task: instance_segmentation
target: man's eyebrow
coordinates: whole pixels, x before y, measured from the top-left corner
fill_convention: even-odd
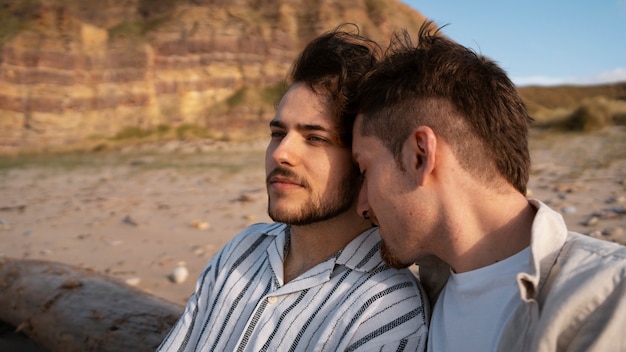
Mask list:
[[[285,128],[285,124],[280,121],[276,120],[271,120],[269,124],[270,128],[271,127]]]
[[[308,124],[299,124],[295,127],[299,130],[314,131],[319,131],[332,133],[336,133],[337,132],[333,129],[329,129],[324,127],[320,125]]]
[[[318,131],[330,133],[335,135],[338,133],[335,129],[331,129],[323,126],[322,125],[312,124],[297,124],[295,128],[296,130],[307,131]],[[286,125],[281,121],[276,120],[272,120],[269,124],[271,128],[272,127],[282,128],[285,129]]]

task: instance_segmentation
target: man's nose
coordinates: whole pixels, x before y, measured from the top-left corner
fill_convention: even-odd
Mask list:
[[[280,141],[272,153],[272,157],[276,164],[281,165],[293,165],[297,164],[298,160],[298,153],[296,144],[293,137],[286,135]]]
[[[373,214],[368,202],[367,193],[367,183],[363,181],[359,194],[357,204],[357,213],[364,218],[368,220],[370,219]]]

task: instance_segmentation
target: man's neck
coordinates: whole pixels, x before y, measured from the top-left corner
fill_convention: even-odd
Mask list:
[[[487,266],[503,260],[517,253],[527,247],[530,243],[531,230],[536,210],[521,194],[505,196],[498,200],[494,199],[482,201],[474,201],[473,206],[466,207],[462,223],[453,232],[450,238],[452,245],[449,249],[448,258],[443,258],[455,272],[464,272]]]
[[[351,210],[332,219],[308,225],[300,226],[291,226],[291,238],[289,247],[285,256],[285,260],[283,264],[284,270],[284,283],[286,283],[320,263],[326,260],[342,249],[355,238],[372,225],[358,216],[355,211]]]

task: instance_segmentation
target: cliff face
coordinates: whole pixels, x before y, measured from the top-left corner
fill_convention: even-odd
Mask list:
[[[78,141],[91,136],[111,136],[128,126],[150,129],[160,125],[175,126],[187,123],[207,127],[218,131],[253,130],[265,125],[273,114],[273,103],[265,93],[283,81],[296,55],[312,38],[345,22],[357,23],[364,34],[382,42],[397,28],[417,29],[424,19],[419,13],[394,0],[106,0],[89,2],[80,0],[0,0],[0,150],[28,147],[61,145]]]

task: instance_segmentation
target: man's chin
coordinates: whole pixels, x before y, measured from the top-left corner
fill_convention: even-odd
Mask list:
[[[301,211],[300,207],[294,205],[297,203],[293,200],[288,200],[283,197],[276,197],[270,200],[268,206],[267,211],[269,216],[275,221],[282,222],[286,222],[283,220],[301,216]]]
[[[413,263],[407,263],[403,261],[399,258],[393,254],[385,242],[386,241],[382,241],[380,248],[380,253],[383,260],[389,267],[397,269],[403,269],[409,267]]]
[[[290,225],[305,225],[310,223],[312,221],[305,216],[300,212],[277,207],[268,209],[268,214],[271,219],[275,222],[279,222],[284,223]]]

